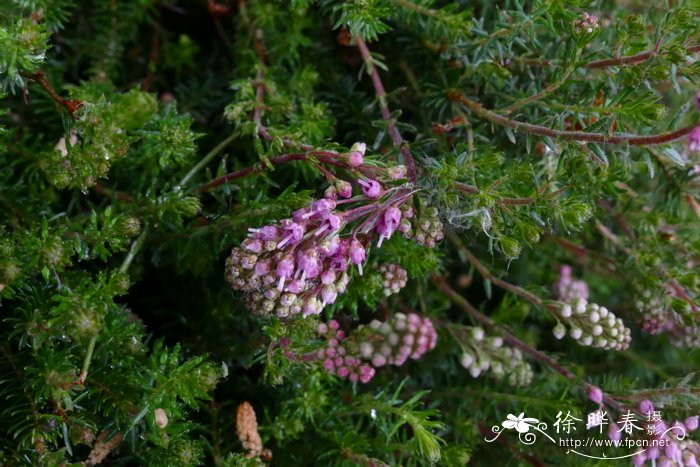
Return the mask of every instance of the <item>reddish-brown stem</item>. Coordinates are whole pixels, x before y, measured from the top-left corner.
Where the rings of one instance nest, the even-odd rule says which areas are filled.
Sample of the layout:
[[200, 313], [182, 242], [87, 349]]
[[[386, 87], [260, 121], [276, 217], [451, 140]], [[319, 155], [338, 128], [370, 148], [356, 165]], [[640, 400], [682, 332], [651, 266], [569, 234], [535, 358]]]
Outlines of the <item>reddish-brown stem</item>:
[[617, 398], [627, 400], [639, 400], [646, 399], [651, 397], [667, 395], [677, 395], [696, 394], [700, 394], [700, 387], [676, 387], [674, 388], [661, 388], [637, 391], [628, 396], [617, 396]]
[[572, 252], [577, 256], [583, 258], [594, 258], [600, 261], [605, 269], [610, 272], [616, 274], [618, 271], [616, 263], [613, 259], [594, 251], [589, 250], [566, 239], [558, 237], [551, 237], [554, 241], [564, 248]]
[[42, 71], [38, 71], [32, 74], [24, 75], [24, 76], [40, 85], [46, 92], [52, 100], [67, 110], [70, 116], [75, 119], [75, 111], [83, 104], [80, 101], [63, 99], [50, 84], [47, 79], [46, 74]]
[[[334, 166], [343, 169], [357, 171], [364, 174], [371, 174], [380, 169], [375, 167], [362, 165], [357, 167], [351, 167], [343, 161], [339, 159], [340, 154], [328, 151], [310, 151], [308, 152], [291, 153], [278, 156], [268, 160], [269, 164], [274, 165], [279, 165], [293, 161], [297, 161], [314, 159], [325, 164]], [[254, 173], [258, 173], [265, 170], [265, 166], [260, 165], [243, 168], [216, 178], [198, 187], [196, 191], [204, 192], [221, 185]]]
[[[633, 55], [615, 58], [605, 59], [593, 61], [586, 63], [584, 67], [591, 69], [602, 68], [614, 66], [638, 64], [646, 61], [653, 56], [658, 55], [658, 43], [655, 49]], [[686, 47], [686, 50], [690, 53], [700, 52], [700, 43], [692, 46]]]
[[126, 202], [134, 202], [135, 198], [131, 195], [125, 192], [119, 191], [106, 187], [99, 182], [98, 182], [92, 187], [96, 193], [106, 196], [114, 198], [119, 201]]
[[142, 84], [142, 90], [148, 93], [154, 79], [155, 75], [160, 47], [159, 33], [160, 25], [160, 16], [159, 14], [154, 26], [151, 37], [151, 48], [147, 64], [146, 76], [144, 78]]
[[557, 130], [542, 126], [510, 119], [485, 108], [479, 103], [468, 98], [461, 93], [455, 91], [453, 99], [462, 103], [476, 116], [496, 124], [521, 132], [580, 142], [593, 142], [605, 144], [627, 144], [635, 146], [646, 146], [664, 144], [677, 140], [689, 134], [696, 124], [671, 132], [645, 136], [626, 134], [614, 134], [610, 135], [599, 133], [590, 133], [577, 131]]
[[[504, 341], [520, 350], [542, 364], [547, 366], [557, 373], [570, 380], [578, 383], [586, 390], [593, 387], [588, 382], [583, 381], [575, 374], [570, 370], [559, 364], [552, 358], [517, 338], [502, 326], [497, 325], [489, 318], [480, 312], [467, 300], [450, 287], [442, 276], [433, 275], [432, 279], [436, 286], [442, 291], [456, 304], [469, 315], [486, 327], [497, 330], [503, 335]], [[615, 399], [609, 396], [604, 394], [603, 399], [606, 404], [618, 411], [622, 408], [622, 404]]]
[[460, 253], [464, 255], [469, 263], [481, 274], [484, 279], [488, 280], [498, 287], [511, 292], [515, 294], [537, 306], [544, 306], [544, 301], [536, 295], [518, 286], [509, 283], [493, 275], [481, 262], [459, 239], [456, 235], [448, 232], [447, 236], [459, 251]]
[[364, 41], [358, 37], [356, 42], [371, 78], [382, 117], [387, 125], [387, 129], [393, 144], [402, 153], [406, 167], [408, 179], [413, 183], [417, 182], [417, 174], [414, 159], [408, 147], [395, 124], [386, 100], [386, 93], [380, 77], [377, 68], [374, 64], [371, 54]]

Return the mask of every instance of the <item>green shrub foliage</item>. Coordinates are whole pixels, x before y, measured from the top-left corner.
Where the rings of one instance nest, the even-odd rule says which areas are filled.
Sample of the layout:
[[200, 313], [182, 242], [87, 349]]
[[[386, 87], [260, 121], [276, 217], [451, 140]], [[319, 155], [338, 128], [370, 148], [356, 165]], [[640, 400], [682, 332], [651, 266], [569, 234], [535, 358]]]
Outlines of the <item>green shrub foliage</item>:
[[[513, 430], [488, 443], [511, 413], [549, 422], [561, 411], [583, 420], [576, 435], [584, 440], [586, 415], [600, 408], [614, 421], [631, 412], [651, 428], [646, 412], [660, 411], [667, 427], [679, 420], [688, 437], [634, 457], [636, 465], [698, 465], [700, 446], [693, 439], [699, 409], [700, 275], [700, 0], [512, 0], [490, 1], [387, 0], [4, 0], [0, 12], [0, 465], [467, 465], [602, 465], [543, 439], [524, 445]], [[652, 439], [647, 429], [625, 437]], [[635, 453], [618, 447], [608, 457]]]

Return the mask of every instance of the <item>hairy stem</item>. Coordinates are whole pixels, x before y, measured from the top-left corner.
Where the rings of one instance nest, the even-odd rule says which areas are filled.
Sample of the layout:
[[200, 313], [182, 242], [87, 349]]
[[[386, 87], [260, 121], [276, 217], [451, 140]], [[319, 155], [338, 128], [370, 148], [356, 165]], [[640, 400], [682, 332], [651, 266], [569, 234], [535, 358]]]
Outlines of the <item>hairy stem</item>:
[[[546, 366], [567, 379], [575, 382], [587, 390], [593, 386], [586, 382], [581, 380], [577, 375], [567, 368], [559, 364], [552, 358], [522, 341], [513, 335], [505, 328], [497, 325], [489, 318], [480, 312], [467, 300], [450, 287], [443, 277], [436, 275], [432, 277], [433, 283], [451, 299], [456, 304], [476, 320], [486, 327], [497, 330], [503, 335], [504, 341], [517, 348], [535, 360]], [[606, 404], [618, 411], [622, 409], [622, 404], [615, 399], [605, 394], [604, 393], [603, 399]]]
[[395, 124], [386, 100], [386, 93], [380, 77], [377, 68], [374, 64], [371, 54], [363, 40], [358, 37], [356, 41], [361, 54], [372, 80], [376, 96], [383, 119], [386, 123], [389, 134], [394, 146], [402, 153], [407, 170], [407, 174], [410, 181], [414, 183], [417, 181], [417, 174], [414, 159], [408, 147]]
[[590, 133], [578, 131], [557, 130], [512, 119], [485, 108], [479, 103], [468, 98], [461, 93], [455, 92], [453, 98], [461, 102], [471, 111], [473, 115], [501, 126], [507, 127], [517, 131], [531, 134], [581, 142], [593, 142], [605, 144], [627, 144], [635, 146], [644, 146], [664, 144], [677, 140], [689, 134], [695, 126], [694, 124], [672, 132], [644, 136], [628, 134], [614, 134], [610, 135], [599, 133]]

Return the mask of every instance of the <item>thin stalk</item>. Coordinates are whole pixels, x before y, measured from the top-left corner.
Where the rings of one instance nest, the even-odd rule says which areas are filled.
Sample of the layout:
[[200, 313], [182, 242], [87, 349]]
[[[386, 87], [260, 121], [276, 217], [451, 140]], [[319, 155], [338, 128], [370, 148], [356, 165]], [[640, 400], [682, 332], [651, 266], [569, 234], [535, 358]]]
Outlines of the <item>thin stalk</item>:
[[454, 98], [464, 104], [475, 116], [501, 126], [507, 127], [520, 132], [579, 142], [593, 142], [605, 144], [628, 144], [634, 146], [646, 146], [663, 144], [671, 142], [687, 136], [694, 128], [695, 124], [670, 132], [644, 136], [629, 134], [614, 134], [590, 133], [578, 131], [557, 130], [512, 119], [483, 107], [481, 103], [472, 100], [460, 93], [455, 93]]
[[359, 36], [356, 40], [358, 48], [362, 56], [371, 78], [382, 117], [387, 125], [387, 129], [394, 146], [401, 152], [407, 169], [407, 175], [410, 181], [414, 183], [418, 181], [414, 159], [409, 149], [395, 124], [386, 100], [386, 92], [370, 52], [365, 43]]

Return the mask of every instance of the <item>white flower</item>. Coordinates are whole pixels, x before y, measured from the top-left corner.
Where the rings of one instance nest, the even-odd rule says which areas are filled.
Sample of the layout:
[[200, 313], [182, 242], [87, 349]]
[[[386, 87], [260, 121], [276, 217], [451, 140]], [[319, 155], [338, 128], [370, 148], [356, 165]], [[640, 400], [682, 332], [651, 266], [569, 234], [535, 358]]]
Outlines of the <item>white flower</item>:
[[517, 416], [508, 413], [506, 421], [502, 422], [502, 426], [507, 429], [515, 429], [520, 433], [527, 433], [532, 425], [538, 423], [540, 420], [533, 418], [525, 418], [524, 412]]

